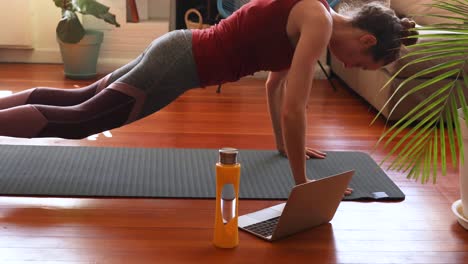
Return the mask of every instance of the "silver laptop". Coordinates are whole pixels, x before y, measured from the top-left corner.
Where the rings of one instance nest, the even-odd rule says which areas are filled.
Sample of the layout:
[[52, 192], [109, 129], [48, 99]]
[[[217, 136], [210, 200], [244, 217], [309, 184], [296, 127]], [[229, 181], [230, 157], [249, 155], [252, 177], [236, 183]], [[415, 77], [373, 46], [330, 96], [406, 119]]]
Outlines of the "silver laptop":
[[284, 203], [241, 216], [239, 216], [238, 225], [240, 229], [269, 241], [274, 241], [313, 227], [329, 222], [333, 217], [343, 197], [345, 191], [355, 171], [348, 171], [311, 182], [295, 186], [293, 188], [286, 203]]

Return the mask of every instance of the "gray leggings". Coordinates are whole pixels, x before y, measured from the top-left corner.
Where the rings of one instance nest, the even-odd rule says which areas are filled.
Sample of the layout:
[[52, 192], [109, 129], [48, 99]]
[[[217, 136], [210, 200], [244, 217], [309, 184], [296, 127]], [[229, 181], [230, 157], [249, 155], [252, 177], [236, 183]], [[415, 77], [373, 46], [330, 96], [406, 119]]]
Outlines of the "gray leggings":
[[200, 87], [192, 52], [192, 36], [190, 30], [179, 30], [168, 33], [152, 42], [148, 47], [139, 57], [128, 64], [116, 70], [102, 79], [86, 87], [78, 89], [59, 89], [40, 87], [34, 88], [0, 99], [0, 135], [6, 136], [32, 138], [37, 137], [57, 137], [73, 139], [79, 139], [97, 133], [124, 125], [147, 116], [161, 109], [189, 89]]
[[[145, 101], [136, 103], [142, 103], [141, 112], [136, 116], [137, 120], [155, 112], [167, 105], [189, 89], [199, 87], [199, 82], [192, 50], [192, 34], [190, 30], [173, 31], [155, 40], [151, 44], [137, 59], [125, 66], [113, 72], [109, 79], [109, 83], [118, 84], [122, 83], [126, 86], [131, 86], [138, 89], [137, 93], [143, 93], [145, 97]], [[126, 93], [126, 88], [121, 88], [110, 85], [109, 89], [114, 89]]]

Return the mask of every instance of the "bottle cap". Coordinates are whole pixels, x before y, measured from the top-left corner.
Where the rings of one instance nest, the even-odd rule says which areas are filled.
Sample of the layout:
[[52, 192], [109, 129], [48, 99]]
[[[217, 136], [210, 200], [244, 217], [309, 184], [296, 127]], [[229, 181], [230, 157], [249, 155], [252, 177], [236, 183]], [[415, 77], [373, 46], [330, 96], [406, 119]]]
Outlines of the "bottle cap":
[[237, 160], [238, 150], [234, 148], [224, 147], [226, 148], [221, 148], [219, 151], [219, 161], [221, 164], [230, 165], [237, 164]]

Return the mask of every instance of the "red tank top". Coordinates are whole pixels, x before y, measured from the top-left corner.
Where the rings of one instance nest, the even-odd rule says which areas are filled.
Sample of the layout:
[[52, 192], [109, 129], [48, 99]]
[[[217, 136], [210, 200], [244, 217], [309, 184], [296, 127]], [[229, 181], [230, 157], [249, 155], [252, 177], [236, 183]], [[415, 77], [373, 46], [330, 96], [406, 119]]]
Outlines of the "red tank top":
[[[289, 69], [295, 49], [290, 42], [286, 30], [289, 14], [294, 5], [302, 0], [253, 0], [219, 23], [207, 29], [199, 30], [193, 30], [193, 52], [201, 87], [235, 81], [246, 75], [250, 75], [260, 70], [277, 71]], [[322, 2], [329, 9], [327, 0], [317, 0]]]

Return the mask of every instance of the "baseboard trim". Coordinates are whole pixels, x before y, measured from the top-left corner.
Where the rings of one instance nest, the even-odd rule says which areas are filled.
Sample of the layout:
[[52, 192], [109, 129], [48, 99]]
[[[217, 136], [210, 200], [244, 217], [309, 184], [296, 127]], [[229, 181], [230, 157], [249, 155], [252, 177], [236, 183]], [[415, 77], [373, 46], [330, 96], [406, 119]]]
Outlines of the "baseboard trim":
[[62, 63], [62, 58], [59, 49], [0, 49], [0, 62], [17, 63]]
[[[0, 49], [0, 62], [15, 63], [63, 63], [61, 55], [59, 50], [51, 49], [32, 49], [28, 50], [18, 49]], [[133, 60], [135, 58], [110, 58], [99, 58], [97, 68], [98, 73], [101, 74], [109, 73]], [[268, 71], [259, 71], [253, 75], [245, 78], [267, 79], [268, 75]], [[321, 68], [317, 64], [314, 77], [316, 79], [325, 79], [327, 78]], [[329, 65], [322, 65], [328, 75], [331, 73]]]

